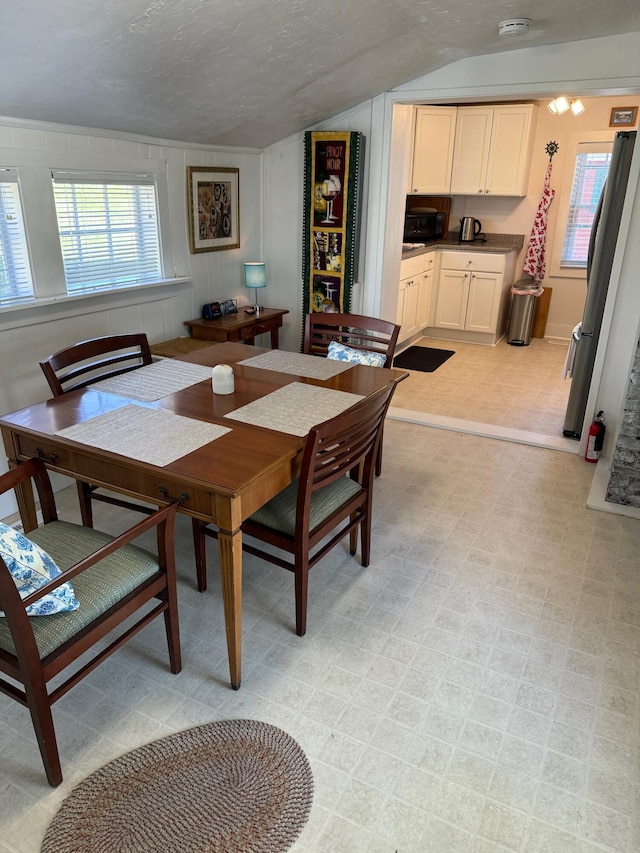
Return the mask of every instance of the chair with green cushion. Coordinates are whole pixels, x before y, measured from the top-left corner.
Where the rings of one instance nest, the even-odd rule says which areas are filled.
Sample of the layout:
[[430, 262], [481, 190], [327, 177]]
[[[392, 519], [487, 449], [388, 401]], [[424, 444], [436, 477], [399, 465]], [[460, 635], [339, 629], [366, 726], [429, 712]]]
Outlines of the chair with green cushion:
[[[370, 553], [374, 470], [384, 418], [396, 384], [391, 382], [376, 393], [362, 400], [341, 414], [311, 429], [304, 451], [299, 477], [246, 520], [243, 524], [243, 549], [295, 574], [296, 634], [305, 635], [306, 627], [309, 570], [349, 533], [350, 537], [350, 554], [356, 555], [358, 527], [361, 534], [361, 561], [364, 568], [370, 564]], [[218, 538], [216, 529], [194, 519], [197, 565], [203, 581], [206, 577], [204, 535]], [[283, 558], [245, 541], [247, 535], [289, 554], [291, 558]]]
[[[181, 671], [174, 551], [175, 503], [157, 510], [115, 537], [88, 527], [59, 520], [47, 470], [39, 459], [30, 459], [0, 477], [0, 494], [35, 481], [44, 523], [24, 536], [3, 524], [3, 536], [0, 540], [0, 609], [5, 614], [0, 620], [0, 672], [9, 678], [0, 677], [0, 691], [29, 708], [48, 780], [55, 787], [63, 781], [51, 710], [53, 703], [157, 616], [163, 614], [171, 672]], [[158, 555], [131, 543], [140, 536], [155, 529]], [[90, 659], [72, 666], [99, 642]], [[56, 679], [55, 687], [48, 687], [50, 680], [67, 670], [63, 680]], [[38, 582], [28, 586], [37, 573]], [[30, 575], [26, 587], [24, 577]]]

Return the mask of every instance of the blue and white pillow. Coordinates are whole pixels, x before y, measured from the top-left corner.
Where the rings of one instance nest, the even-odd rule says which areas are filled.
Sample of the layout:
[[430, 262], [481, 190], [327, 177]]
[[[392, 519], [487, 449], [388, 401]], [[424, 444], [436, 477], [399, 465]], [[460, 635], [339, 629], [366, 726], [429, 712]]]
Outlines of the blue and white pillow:
[[[50, 555], [18, 531], [0, 522], [0, 555], [4, 561], [23, 599], [62, 573]], [[66, 582], [28, 606], [26, 610], [28, 616], [46, 615], [59, 612], [76, 610], [79, 606], [71, 583]], [[5, 616], [4, 612], [0, 611], [0, 616]]]
[[361, 364], [369, 366], [380, 367], [384, 366], [386, 358], [384, 354], [365, 351], [352, 348], [335, 341], [330, 341], [328, 349], [327, 358], [340, 361]]

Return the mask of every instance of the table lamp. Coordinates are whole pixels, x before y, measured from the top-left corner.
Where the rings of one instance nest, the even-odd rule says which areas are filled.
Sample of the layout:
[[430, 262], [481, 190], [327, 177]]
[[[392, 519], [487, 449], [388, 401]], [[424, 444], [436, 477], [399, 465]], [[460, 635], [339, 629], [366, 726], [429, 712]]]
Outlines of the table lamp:
[[[266, 272], [265, 263], [261, 262], [244, 262], [244, 271], [245, 287], [253, 289], [266, 287]], [[255, 302], [253, 306], [256, 314], [260, 314], [260, 307], [258, 303], [257, 292]]]

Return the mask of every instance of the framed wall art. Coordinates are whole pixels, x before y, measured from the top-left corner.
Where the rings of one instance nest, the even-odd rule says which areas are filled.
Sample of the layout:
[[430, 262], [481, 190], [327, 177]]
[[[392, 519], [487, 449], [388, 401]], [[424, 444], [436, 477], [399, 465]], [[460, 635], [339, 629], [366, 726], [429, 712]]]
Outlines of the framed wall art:
[[360, 179], [364, 148], [364, 135], [358, 132], [325, 132], [314, 131], [305, 133], [304, 212], [303, 233], [303, 316], [311, 312], [351, 312], [351, 290], [357, 270], [357, 254], [359, 239], [360, 209]]
[[631, 127], [635, 126], [637, 117], [638, 110], [638, 106], [632, 106], [630, 107], [620, 107], [612, 108], [609, 127]]
[[189, 232], [191, 253], [195, 253], [236, 248], [240, 247], [239, 198], [239, 169], [220, 167], [197, 167], [187, 166], [187, 201], [189, 213]]

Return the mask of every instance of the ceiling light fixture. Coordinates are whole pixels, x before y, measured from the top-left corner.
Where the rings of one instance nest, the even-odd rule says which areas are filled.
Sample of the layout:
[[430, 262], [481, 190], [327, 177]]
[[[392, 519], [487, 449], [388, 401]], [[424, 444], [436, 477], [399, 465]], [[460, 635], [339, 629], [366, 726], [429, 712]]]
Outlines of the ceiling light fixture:
[[498, 24], [498, 32], [500, 36], [515, 35], [523, 35], [528, 33], [532, 21], [528, 18], [513, 18], [502, 21]]
[[553, 114], [558, 115], [562, 115], [570, 109], [570, 105], [568, 99], [564, 96], [557, 97], [548, 104], [548, 110]]
[[586, 110], [581, 100], [577, 99], [570, 100], [563, 96], [559, 96], [548, 103], [547, 107], [550, 112], [555, 115], [561, 115], [570, 110], [573, 116], [577, 116], [581, 114]]

